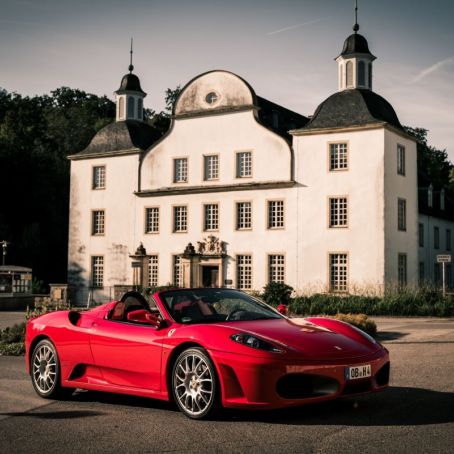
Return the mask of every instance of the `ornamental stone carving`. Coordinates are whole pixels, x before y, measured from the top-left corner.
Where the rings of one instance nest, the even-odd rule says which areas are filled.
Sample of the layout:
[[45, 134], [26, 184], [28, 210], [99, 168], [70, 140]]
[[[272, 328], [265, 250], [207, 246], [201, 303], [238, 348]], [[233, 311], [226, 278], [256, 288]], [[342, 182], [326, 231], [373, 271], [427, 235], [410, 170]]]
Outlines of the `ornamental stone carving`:
[[226, 247], [225, 242], [220, 241], [219, 239], [212, 235], [207, 237], [201, 242], [197, 242], [197, 253], [201, 255], [217, 256], [226, 255]]

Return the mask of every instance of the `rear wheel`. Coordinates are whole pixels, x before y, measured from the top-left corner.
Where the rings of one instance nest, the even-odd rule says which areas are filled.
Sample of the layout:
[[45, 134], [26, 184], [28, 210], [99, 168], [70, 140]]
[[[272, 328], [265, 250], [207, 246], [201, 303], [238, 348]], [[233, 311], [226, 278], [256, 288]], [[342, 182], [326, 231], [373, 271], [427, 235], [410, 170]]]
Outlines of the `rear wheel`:
[[176, 360], [173, 368], [172, 377], [172, 389], [174, 398], [180, 410], [187, 416], [193, 419], [201, 419], [213, 415], [217, 409], [218, 405], [218, 389], [216, 372], [212, 362], [204, 350], [198, 347], [194, 347], [186, 350], [181, 353]]
[[61, 380], [60, 365], [56, 349], [52, 342], [46, 339], [39, 342], [34, 349], [31, 358], [31, 377], [33, 386], [38, 395], [43, 398], [57, 399], [67, 397], [75, 391], [71, 388], [65, 388], [61, 386]]

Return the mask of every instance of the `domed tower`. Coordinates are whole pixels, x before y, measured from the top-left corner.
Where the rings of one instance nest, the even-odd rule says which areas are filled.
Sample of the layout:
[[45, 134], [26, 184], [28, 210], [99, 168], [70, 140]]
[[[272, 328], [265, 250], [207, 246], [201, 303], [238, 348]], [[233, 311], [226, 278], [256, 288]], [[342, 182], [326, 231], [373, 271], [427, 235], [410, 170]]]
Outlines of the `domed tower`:
[[355, 4], [355, 23], [353, 27], [354, 33], [349, 36], [345, 41], [341, 54], [336, 59], [338, 66], [338, 83], [339, 91], [349, 89], [360, 88], [372, 90], [372, 62], [377, 58], [370, 52], [366, 38], [358, 33], [359, 27], [357, 19], [357, 4]]
[[134, 120], [139, 121], [143, 121], [143, 98], [147, 95], [141, 88], [139, 78], [134, 74], [132, 72], [134, 68], [132, 61], [133, 49], [131, 40], [130, 60], [130, 64], [128, 68], [129, 73], [123, 76], [119, 89], [115, 92], [116, 98], [116, 121]]

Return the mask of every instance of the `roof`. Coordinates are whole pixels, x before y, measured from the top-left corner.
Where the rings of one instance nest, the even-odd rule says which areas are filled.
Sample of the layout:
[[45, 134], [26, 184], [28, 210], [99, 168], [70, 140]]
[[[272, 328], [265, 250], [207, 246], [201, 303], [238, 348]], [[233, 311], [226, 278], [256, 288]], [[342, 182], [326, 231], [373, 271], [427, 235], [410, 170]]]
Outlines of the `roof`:
[[319, 105], [310, 121], [303, 129], [334, 128], [357, 126], [380, 122], [387, 123], [399, 129], [403, 129], [393, 108], [389, 102], [379, 95], [370, 90], [357, 88], [340, 91], [334, 94], [329, 97]]
[[272, 102], [266, 99], [257, 96], [257, 103], [259, 108], [258, 113], [258, 119], [259, 123], [286, 139], [291, 141], [291, 136], [287, 131], [297, 128], [302, 128], [309, 122], [308, 118], [304, 116]]
[[31, 273], [33, 269], [26, 267], [11, 265], [1, 265], [0, 268], [0, 272], [24, 272]]
[[134, 91], [139, 92], [143, 94], [147, 94], [141, 89], [139, 77], [134, 74], [130, 73], [124, 75], [121, 81], [120, 87], [116, 92], [117, 94], [121, 94], [128, 91]]
[[454, 222], [454, 193], [453, 193], [445, 189], [445, 205], [444, 209], [441, 209], [441, 192], [442, 188], [433, 186], [432, 194], [432, 206], [429, 208], [428, 201], [428, 190], [431, 182], [428, 176], [420, 169], [418, 169], [418, 208], [419, 214], [430, 216], [443, 219]]
[[354, 33], [347, 37], [344, 44], [342, 51], [340, 55], [344, 57], [348, 57], [359, 53], [362, 54], [368, 54], [375, 58], [370, 52], [366, 38], [360, 34]]
[[90, 143], [86, 148], [74, 156], [80, 156], [111, 152], [135, 149], [145, 150], [161, 137], [162, 133], [148, 124], [143, 122], [132, 120], [115, 122], [110, 123], [95, 134]]

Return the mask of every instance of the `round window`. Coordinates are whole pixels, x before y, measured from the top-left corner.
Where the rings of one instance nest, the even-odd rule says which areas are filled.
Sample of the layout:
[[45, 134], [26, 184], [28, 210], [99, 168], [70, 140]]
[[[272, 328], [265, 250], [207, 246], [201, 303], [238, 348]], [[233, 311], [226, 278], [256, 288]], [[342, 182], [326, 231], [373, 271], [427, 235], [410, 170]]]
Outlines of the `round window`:
[[215, 92], [211, 92], [206, 95], [205, 100], [208, 104], [213, 105], [217, 103], [220, 98], [220, 96]]

